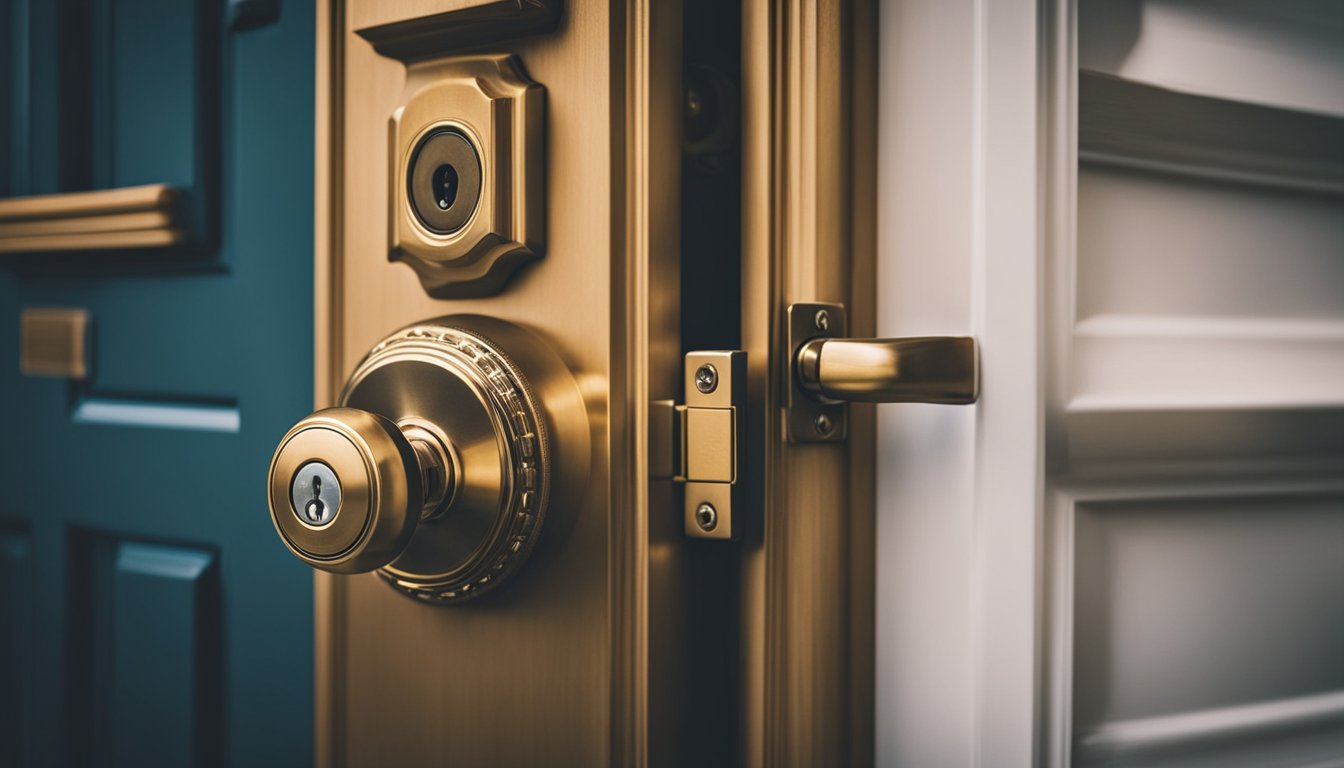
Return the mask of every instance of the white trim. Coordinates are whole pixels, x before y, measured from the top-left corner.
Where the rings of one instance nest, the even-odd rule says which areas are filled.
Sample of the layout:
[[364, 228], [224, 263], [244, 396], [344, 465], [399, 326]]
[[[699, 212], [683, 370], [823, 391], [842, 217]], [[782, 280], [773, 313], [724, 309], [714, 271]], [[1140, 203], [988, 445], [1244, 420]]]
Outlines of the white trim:
[[973, 715], [974, 765], [1030, 766], [1038, 761], [1040, 631], [1039, 625], [1044, 473], [1042, 360], [1044, 152], [1041, 29], [1041, 9], [1036, 2], [979, 1], [976, 5], [975, 151], [973, 163], [974, 221], [972, 273], [972, 309], [975, 333], [981, 344], [983, 381], [975, 444], [972, 580]]
[[1105, 762], [1113, 760], [1179, 753], [1188, 758], [1197, 753], [1229, 748], [1231, 742], [1243, 742], [1249, 739], [1264, 740], [1287, 736], [1296, 731], [1334, 729], [1344, 744], [1344, 690], [1324, 694], [1109, 723], [1077, 737], [1077, 752], [1080, 763]]
[[[1052, 768], [1070, 768], [1082, 740], [1094, 740], [1084, 751], [1098, 762], [1160, 748], [1163, 753], [1203, 744], [1210, 750], [1223, 747], [1236, 736], [1248, 736], [1246, 731], [1237, 732], [1245, 718], [1259, 718], [1266, 731], [1248, 734], [1269, 738], [1292, 729], [1293, 724], [1332, 723], [1344, 719], [1344, 692], [1196, 712], [1110, 723], [1080, 736], [1073, 733], [1074, 594], [1076, 571], [1075, 526], [1079, 504], [1146, 501], [1156, 502], [1259, 497], [1296, 497], [1344, 493], [1344, 478], [1334, 474], [1317, 477], [1236, 481], [1220, 480], [1163, 482], [1067, 485], [1057, 478], [1051, 486], [1045, 524], [1047, 545], [1045, 573], [1046, 603], [1042, 610], [1045, 651], [1041, 733], [1043, 741], [1041, 763]], [[1188, 725], [1196, 729], [1180, 738], [1172, 728]], [[1233, 723], [1207, 735], [1214, 722]]]

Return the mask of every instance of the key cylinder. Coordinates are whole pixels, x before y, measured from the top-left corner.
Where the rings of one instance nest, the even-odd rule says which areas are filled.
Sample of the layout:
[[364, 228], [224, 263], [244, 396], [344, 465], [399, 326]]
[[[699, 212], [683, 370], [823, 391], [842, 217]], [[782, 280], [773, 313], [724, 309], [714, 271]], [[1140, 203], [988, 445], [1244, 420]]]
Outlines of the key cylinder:
[[330, 467], [319, 461], [311, 461], [300, 467], [291, 484], [291, 503], [294, 514], [303, 523], [310, 526], [321, 527], [328, 525], [332, 522], [339, 511], [341, 500], [341, 489], [339, 480]]

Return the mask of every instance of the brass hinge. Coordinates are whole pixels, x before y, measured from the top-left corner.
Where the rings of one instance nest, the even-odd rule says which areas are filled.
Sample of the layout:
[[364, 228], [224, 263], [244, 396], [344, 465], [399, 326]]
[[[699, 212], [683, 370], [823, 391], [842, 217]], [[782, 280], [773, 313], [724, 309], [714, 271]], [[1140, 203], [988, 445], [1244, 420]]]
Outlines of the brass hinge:
[[746, 353], [739, 351], [698, 351], [685, 354], [684, 362], [685, 405], [669, 400], [655, 401], [651, 410], [650, 431], [652, 442], [649, 466], [654, 477], [669, 478], [683, 489], [682, 507], [685, 534], [693, 538], [732, 540], [739, 538], [741, 525], [734, 516], [740, 469], [738, 438], [746, 380]]

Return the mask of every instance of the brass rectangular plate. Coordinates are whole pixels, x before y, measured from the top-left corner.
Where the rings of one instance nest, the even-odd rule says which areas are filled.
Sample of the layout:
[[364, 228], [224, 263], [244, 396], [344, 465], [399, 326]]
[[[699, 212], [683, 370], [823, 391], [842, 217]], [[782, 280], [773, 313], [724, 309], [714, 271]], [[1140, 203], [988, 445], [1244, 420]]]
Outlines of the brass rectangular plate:
[[167, 247], [182, 242], [186, 236], [178, 212], [179, 191], [163, 183], [135, 187], [23, 197], [0, 201], [0, 254], [38, 252]]
[[787, 438], [791, 443], [836, 442], [845, 440], [848, 430], [848, 408], [845, 403], [831, 404], [819, 402], [803, 391], [798, 382], [794, 361], [801, 346], [809, 340], [816, 338], [845, 337], [847, 333], [847, 314], [844, 304], [809, 302], [790, 305], [787, 310], [786, 325], [786, 347], [783, 351], [789, 363], [784, 367], [787, 380], [784, 384]]
[[20, 370], [24, 376], [84, 379], [89, 376], [88, 353], [88, 334], [89, 316], [87, 310], [67, 308], [44, 308], [26, 307], [21, 312]]
[[[742, 409], [746, 386], [746, 353], [739, 351], [694, 351], [686, 354], [684, 359], [685, 425], [684, 444], [680, 447], [685, 453], [684, 470], [687, 478], [683, 499], [684, 532], [688, 537], [702, 539], [737, 540], [742, 533], [735, 519], [735, 505], [740, 495], [737, 450], [737, 418]], [[706, 393], [697, 386], [697, 371], [704, 366], [712, 366], [717, 384]], [[708, 531], [697, 523], [697, 512], [702, 503], [713, 506], [716, 522]]]
[[734, 446], [734, 408], [687, 408], [685, 412], [686, 426], [686, 477], [692, 481], [732, 483], [736, 480]]

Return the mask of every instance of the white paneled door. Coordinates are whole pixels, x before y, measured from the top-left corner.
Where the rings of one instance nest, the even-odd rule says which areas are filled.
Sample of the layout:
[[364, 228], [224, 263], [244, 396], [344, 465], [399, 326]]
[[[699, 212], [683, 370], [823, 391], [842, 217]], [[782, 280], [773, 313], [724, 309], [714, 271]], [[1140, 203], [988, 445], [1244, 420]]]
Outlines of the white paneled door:
[[880, 335], [971, 333], [982, 342], [982, 400], [966, 410], [913, 404], [880, 407], [876, 753], [879, 765], [1344, 766], [1344, 3], [1322, 1], [1000, 0], [884, 0], [881, 5], [879, 196]]

